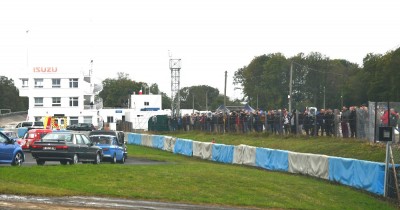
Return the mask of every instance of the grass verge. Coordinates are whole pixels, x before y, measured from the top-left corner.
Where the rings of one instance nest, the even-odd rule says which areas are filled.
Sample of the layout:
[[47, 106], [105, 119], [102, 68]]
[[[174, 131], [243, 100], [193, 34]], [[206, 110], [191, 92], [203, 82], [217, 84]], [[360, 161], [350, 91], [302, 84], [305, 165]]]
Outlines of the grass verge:
[[245, 166], [222, 164], [174, 154], [159, 150], [139, 146], [129, 145], [129, 157], [144, 158], [168, 162], [166, 164], [150, 165], [132, 165], [110, 164], [106, 163], [98, 165], [86, 164], [79, 164], [71, 166], [53, 165], [22, 167], [0, 167], [0, 174], [1, 183], [0, 188], [0, 194], [13, 194], [59, 196], [79, 195], [113, 197], [198, 204], [211, 205], [283, 209], [395, 209], [394, 205], [388, 201], [374, 195], [348, 187], [322, 180], [304, 176], [271, 171]]

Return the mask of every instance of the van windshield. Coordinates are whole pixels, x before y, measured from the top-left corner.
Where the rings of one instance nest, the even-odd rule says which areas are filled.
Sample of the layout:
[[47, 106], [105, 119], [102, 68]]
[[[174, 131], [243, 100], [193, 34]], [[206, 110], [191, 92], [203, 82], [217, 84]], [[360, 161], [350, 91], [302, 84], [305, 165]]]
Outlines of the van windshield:
[[39, 121], [37, 121], [33, 123], [35, 124], [33, 125], [38, 126], [44, 126], [43, 122]]
[[22, 127], [27, 127], [32, 126], [33, 122], [23, 122], [22, 125]]

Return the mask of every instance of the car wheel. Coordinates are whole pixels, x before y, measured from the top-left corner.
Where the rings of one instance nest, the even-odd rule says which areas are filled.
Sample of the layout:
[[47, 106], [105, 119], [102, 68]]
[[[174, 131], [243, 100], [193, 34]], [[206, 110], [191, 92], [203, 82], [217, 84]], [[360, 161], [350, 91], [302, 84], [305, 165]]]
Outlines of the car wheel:
[[101, 161], [101, 157], [99, 153], [96, 153], [96, 157], [94, 161], [93, 160], [93, 164], [99, 164]]
[[67, 160], [63, 160], [59, 162], [61, 163], [59, 164], [65, 165], [69, 162]]
[[38, 166], [39, 165], [44, 165], [45, 163], [45, 161], [43, 160], [38, 159], [36, 161]]
[[70, 162], [69, 160], [70, 165], [73, 165], [78, 163], [79, 159], [78, 160], [78, 155], [76, 154], [74, 154], [73, 158]]
[[114, 154], [112, 159], [111, 162], [111, 163], [115, 164], [117, 162], [116, 155], [117, 154]]
[[24, 161], [23, 154], [21, 152], [17, 152], [14, 157], [12, 162], [11, 165], [16, 166], [21, 166], [23, 161]]
[[125, 155], [123, 155], [121, 161], [120, 159], [119, 163], [124, 164], [125, 162]]

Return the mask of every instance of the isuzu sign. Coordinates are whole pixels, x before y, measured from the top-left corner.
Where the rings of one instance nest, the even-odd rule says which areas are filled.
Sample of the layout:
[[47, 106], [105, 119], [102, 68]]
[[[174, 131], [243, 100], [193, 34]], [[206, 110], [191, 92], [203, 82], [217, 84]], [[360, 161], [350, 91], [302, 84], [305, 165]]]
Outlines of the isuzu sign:
[[47, 73], [45, 72], [49, 73], [53, 73], [57, 72], [57, 67], [33, 67], [33, 72], [38, 73], [36, 72]]

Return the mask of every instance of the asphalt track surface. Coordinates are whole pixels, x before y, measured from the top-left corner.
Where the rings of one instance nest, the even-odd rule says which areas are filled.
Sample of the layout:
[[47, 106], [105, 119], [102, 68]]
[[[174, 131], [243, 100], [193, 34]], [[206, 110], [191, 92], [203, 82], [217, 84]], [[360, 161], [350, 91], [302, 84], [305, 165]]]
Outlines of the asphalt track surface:
[[[157, 161], [146, 159], [142, 159], [129, 157], [129, 153], [128, 152], [128, 157], [125, 162], [124, 164], [127, 165], [143, 165], [162, 164], [168, 164], [167, 162]], [[30, 152], [26, 151], [25, 152], [25, 160], [22, 166], [28, 166], [37, 165], [36, 161], [32, 156]], [[60, 162], [58, 161], [47, 161], [46, 160], [45, 165], [60, 165]], [[110, 164], [112, 163], [106, 162], [102, 162], [99, 164]], [[3, 163], [1, 166], [5, 166]], [[79, 163], [77, 164], [81, 164], [83, 163]]]

